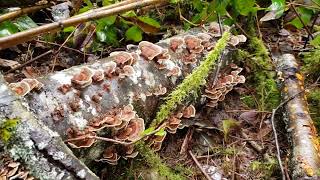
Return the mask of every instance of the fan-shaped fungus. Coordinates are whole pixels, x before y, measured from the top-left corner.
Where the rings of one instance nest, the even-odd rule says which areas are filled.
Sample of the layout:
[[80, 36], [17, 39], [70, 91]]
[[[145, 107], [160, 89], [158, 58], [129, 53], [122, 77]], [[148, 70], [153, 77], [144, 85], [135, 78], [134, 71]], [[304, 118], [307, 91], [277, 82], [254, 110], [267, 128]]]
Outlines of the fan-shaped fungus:
[[154, 58], [162, 53], [162, 47], [159, 46], [155, 44], [145, 41], [141, 41], [139, 44], [139, 48], [141, 52], [141, 56], [145, 57], [148, 60], [153, 60]]
[[94, 72], [90, 69], [86, 67], [82, 68], [79, 74], [74, 75], [72, 79], [71, 80], [72, 84], [77, 88], [81, 88], [80, 89], [84, 88], [88, 86], [92, 83], [92, 78], [94, 74]]
[[12, 90], [13, 91], [18, 95], [20, 96], [24, 96], [29, 92], [31, 91], [30, 85], [28, 83], [24, 82], [19, 82], [17, 83], [13, 83], [9, 84], [9, 86]]

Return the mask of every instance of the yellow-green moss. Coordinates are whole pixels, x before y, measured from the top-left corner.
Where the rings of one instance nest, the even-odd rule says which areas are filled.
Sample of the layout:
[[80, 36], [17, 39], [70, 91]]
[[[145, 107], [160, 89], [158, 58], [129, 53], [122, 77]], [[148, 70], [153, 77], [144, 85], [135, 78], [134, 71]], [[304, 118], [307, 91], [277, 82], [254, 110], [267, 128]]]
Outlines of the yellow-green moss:
[[320, 70], [319, 72], [320, 66], [320, 49], [318, 48], [310, 52], [303, 53], [303, 61], [304, 63], [302, 67], [302, 71], [306, 74], [310, 74], [316, 76], [314, 77], [318, 77], [320, 74]]
[[156, 126], [166, 119], [167, 119], [170, 114], [175, 109], [177, 105], [181, 104], [190, 94], [198, 91], [201, 86], [205, 84], [207, 77], [214, 66], [216, 61], [225, 48], [230, 36], [230, 32], [225, 32], [222, 37], [217, 43], [214, 49], [208, 55], [205, 61], [202, 62], [191, 74], [186, 77], [180, 85], [172, 92], [170, 94], [166, 99], [165, 104], [161, 105], [160, 109], [157, 114], [155, 120], [151, 124], [151, 128]]
[[316, 88], [316, 89], [311, 90], [307, 97], [308, 97], [308, 100], [310, 111], [311, 116], [317, 127], [317, 128], [319, 132], [320, 126], [320, 88]]
[[5, 120], [1, 125], [0, 123], [0, 139], [5, 142], [8, 142], [11, 137], [13, 132], [17, 125], [19, 121], [18, 119], [9, 119]]
[[259, 174], [259, 176], [263, 179], [270, 179], [272, 175], [276, 169], [277, 167], [278, 169], [278, 163], [276, 159], [274, 158], [269, 158], [268, 161], [258, 161], [256, 160], [251, 162], [250, 167], [254, 174]]
[[135, 146], [140, 153], [143, 158], [143, 159], [148, 166], [154, 169], [158, 172], [161, 177], [166, 177], [167, 179], [174, 180], [181, 180], [186, 179], [186, 178], [175, 172], [168, 167], [161, 159], [157, 154], [148, 147], [142, 143], [137, 143], [136, 146]]

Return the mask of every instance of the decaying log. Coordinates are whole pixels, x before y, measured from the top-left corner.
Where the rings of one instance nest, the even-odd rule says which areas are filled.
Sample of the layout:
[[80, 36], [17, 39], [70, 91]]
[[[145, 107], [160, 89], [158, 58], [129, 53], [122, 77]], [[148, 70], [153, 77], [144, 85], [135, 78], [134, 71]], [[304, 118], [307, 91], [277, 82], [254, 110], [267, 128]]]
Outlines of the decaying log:
[[22, 102], [9, 88], [6, 84], [2, 76], [0, 76], [0, 113], [1, 137], [9, 135], [3, 131], [3, 125], [10, 120], [16, 120], [20, 122], [15, 127], [15, 132], [11, 132], [11, 139], [7, 142], [0, 140], [0, 149], [4, 148], [4, 149], [13, 159], [23, 163], [33, 176], [39, 179], [98, 179], [83, 163], [78, 160], [64, 143], [58, 134], [44, 125], [34, 116]]
[[318, 175], [320, 167], [320, 161], [319, 146], [317, 138], [317, 132], [314, 125], [309, 113], [306, 96], [304, 90], [304, 81], [303, 77], [300, 72], [299, 67], [293, 54], [284, 54], [276, 58], [277, 70], [282, 73], [283, 87], [283, 100], [288, 101], [285, 105], [285, 119], [287, 123], [287, 130], [290, 134], [290, 138], [292, 146], [292, 156], [291, 161], [292, 175], [294, 179], [317, 179], [320, 177]]
[[1, 0], [0, 3], [0, 8], [12, 7], [16, 7], [31, 6], [36, 4], [39, 5], [45, 4], [49, 2], [53, 2], [57, 0], [45, 0], [47, 1], [41, 0]]
[[[213, 48], [220, 34], [219, 29], [211, 25], [209, 33], [203, 29], [194, 29], [190, 31], [159, 42], [156, 45], [145, 41], [140, 42], [139, 46], [129, 45], [127, 52], [114, 52], [107, 58], [99, 60], [93, 63], [75, 67], [37, 79], [44, 85], [40, 90], [33, 90], [25, 95], [25, 99], [31, 111], [46, 125], [51, 129], [57, 132], [63, 139], [89, 136], [93, 137], [97, 135], [129, 143], [133, 141], [134, 137], [123, 138], [128, 131], [125, 127], [130, 127], [141, 122], [138, 117], [143, 118], [145, 127], [149, 124], [154, 115], [160, 101], [162, 97], [172, 90], [175, 86], [199, 64], [201, 59]], [[103, 159], [108, 162], [114, 163], [114, 161], [106, 158], [102, 155], [105, 148], [109, 158], [109, 155], [114, 152], [112, 143], [87, 139], [83, 141], [68, 141], [69, 145], [74, 148], [84, 147], [79, 151], [75, 150], [77, 156], [87, 164]], [[20, 84], [10, 85], [19, 93], [24, 95], [24, 91], [16, 87]], [[224, 58], [230, 58], [231, 46], [225, 52]], [[121, 156], [111, 156], [116, 159]], [[70, 137], [70, 134], [76, 135]], [[122, 119], [125, 117], [129, 119]]]

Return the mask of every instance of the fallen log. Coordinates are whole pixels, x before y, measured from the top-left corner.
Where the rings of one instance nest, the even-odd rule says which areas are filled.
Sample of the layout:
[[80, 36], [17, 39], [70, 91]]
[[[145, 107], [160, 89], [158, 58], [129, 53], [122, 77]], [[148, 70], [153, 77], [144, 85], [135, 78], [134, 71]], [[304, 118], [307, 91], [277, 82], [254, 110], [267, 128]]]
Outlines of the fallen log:
[[319, 145], [317, 137], [317, 132], [309, 113], [307, 101], [304, 89], [304, 79], [300, 71], [294, 55], [290, 54], [284, 54], [275, 58], [277, 69], [282, 74], [283, 88], [282, 86], [283, 97], [285, 104], [284, 118], [287, 124], [287, 130], [290, 135], [290, 139], [292, 147], [292, 151], [291, 156], [292, 156], [290, 165], [293, 179], [319, 179], [320, 160]]
[[[114, 52], [107, 58], [99, 60], [93, 63], [75, 67], [34, 80], [24, 80], [18, 83], [10, 85], [12, 89], [25, 98], [29, 108], [46, 126], [55, 131], [73, 148], [76, 155], [90, 167], [96, 160], [115, 164], [121, 156], [125, 158], [135, 157], [137, 153], [129, 145], [140, 137], [142, 132], [151, 121], [162, 97], [172, 90], [175, 86], [199, 64], [201, 59], [213, 48], [220, 34], [220, 28], [214, 23], [207, 32], [203, 29], [194, 29], [187, 32], [162, 41], [156, 44], [143, 41], [138, 46], [128, 45], [128, 51]], [[224, 53], [223, 58], [229, 59], [233, 48], [230, 46]], [[234, 46], [241, 41], [237, 36], [233, 36], [231, 42]], [[124, 145], [119, 148], [113, 144], [120, 144]], [[42, 88], [38, 87], [43, 84]]]
[[[17, 160], [23, 163], [33, 176], [39, 179], [98, 179], [96, 175], [89, 170], [83, 163], [78, 160], [64, 143], [58, 134], [49, 129], [38, 120], [23, 104], [20, 98], [17, 97], [7, 86], [2, 76], [0, 76], [0, 138], [1, 136], [0, 144], [0, 148], [11, 155], [12, 159]], [[0, 178], [3, 174], [1, 163], [0, 164]]]

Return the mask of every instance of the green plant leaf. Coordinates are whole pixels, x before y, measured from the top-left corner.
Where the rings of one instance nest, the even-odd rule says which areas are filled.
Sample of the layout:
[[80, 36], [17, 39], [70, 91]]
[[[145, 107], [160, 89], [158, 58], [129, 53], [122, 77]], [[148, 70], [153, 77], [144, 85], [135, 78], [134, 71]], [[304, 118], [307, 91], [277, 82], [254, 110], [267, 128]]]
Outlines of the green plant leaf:
[[137, 26], [133, 26], [131, 27], [127, 30], [125, 34], [126, 38], [126, 40], [131, 40], [137, 42], [141, 41], [142, 39], [142, 35], [143, 31]]
[[91, 8], [88, 6], [86, 6], [84, 7], [79, 10], [79, 14], [83, 13], [90, 10]]
[[[305, 25], [308, 25], [310, 21], [313, 14], [313, 11], [309, 9], [302, 7], [298, 7], [297, 10], [301, 18], [301, 19]], [[294, 26], [299, 29], [303, 28], [303, 24], [302, 23], [298, 17], [297, 17], [290, 22], [288, 23]]]
[[158, 22], [154, 19], [150, 17], [146, 16], [139, 16], [138, 19], [144, 23], [149, 24], [147, 25], [153, 26], [157, 28], [160, 28], [161, 26], [159, 22]]
[[20, 31], [22, 31], [37, 27], [39, 26], [29, 17], [27, 16], [23, 16], [18, 18], [14, 21], [14, 23]]
[[135, 12], [133, 11], [127, 11], [129, 12], [124, 12], [126, 13], [121, 14], [121, 16], [129, 18], [127, 17], [136, 17], [137, 16]]
[[244, 0], [238, 1], [240, 0], [235, 0], [234, 3], [234, 5], [236, 9], [241, 15], [246, 16], [250, 14], [248, 13], [254, 12], [256, 11], [255, 4], [255, 0]]
[[201, 12], [192, 17], [191, 21], [194, 23], [199, 23], [204, 19], [206, 18], [208, 14], [207, 13], [207, 8], [203, 8]]
[[97, 23], [101, 25], [102, 26], [109, 26], [114, 24], [115, 22], [117, 17], [115, 16], [111, 16], [103, 18], [102, 18], [98, 20], [97, 19]]
[[315, 47], [320, 47], [320, 35], [317, 36], [311, 41], [310, 42], [311, 45]]
[[117, 31], [116, 31], [115, 27], [111, 26], [109, 27], [105, 27], [105, 28], [100, 30], [96, 32], [97, 38], [100, 42], [104, 42], [110, 45], [117, 46], [119, 44], [117, 35]]
[[222, 126], [224, 134], [224, 135], [225, 140], [232, 129], [239, 126], [241, 124], [237, 121], [232, 119], [227, 119], [222, 121]]
[[11, 35], [18, 32], [19, 30], [12, 22], [6, 21], [2, 23], [0, 23], [0, 37], [3, 37]]
[[69, 26], [71, 27], [67, 27], [63, 29], [63, 32], [67, 32], [70, 33], [74, 31], [75, 31], [76, 28], [73, 26]]
[[114, 0], [103, 0], [102, 3], [103, 6], [107, 6], [113, 4], [114, 2]]
[[226, 9], [229, 4], [230, 4], [230, 0], [212, 0], [214, 1], [210, 2], [208, 9], [209, 12], [215, 11], [221, 15], [225, 15], [226, 13]]
[[91, 1], [89, 0], [83, 0], [84, 4], [85, 2], [89, 8], [93, 8], [93, 5]]

